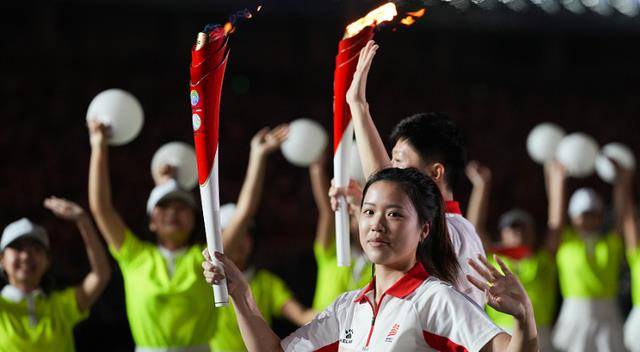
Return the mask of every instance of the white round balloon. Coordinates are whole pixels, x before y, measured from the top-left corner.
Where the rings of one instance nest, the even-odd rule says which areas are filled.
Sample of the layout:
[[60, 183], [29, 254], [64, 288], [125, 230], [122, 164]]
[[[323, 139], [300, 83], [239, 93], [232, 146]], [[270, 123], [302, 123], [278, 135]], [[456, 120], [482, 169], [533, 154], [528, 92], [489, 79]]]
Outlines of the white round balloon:
[[349, 162], [349, 178], [354, 180], [364, 186], [366, 180], [363, 173], [361, 160], [359, 154], [358, 148], [355, 139], [352, 145]]
[[527, 138], [527, 150], [531, 158], [536, 162], [540, 164], [544, 164], [554, 158], [557, 146], [565, 135], [565, 131], [559, 126], [553, 123], [547, 122], [538, 125], [532, 129]]
[[176, 180], [183, 189], [190, 190], [196, 186], [198, 180], [197, 171], [196, 157], [194, 148], [189, 144], [181, 142], [171, 142], [164, 145], [157, 150], [152, 159], [151, 166], [151, 171], [154, 181], [158, 177], [160, 169], [165, 165], [170, 165], [176, 169]]
[[315, 161], [326, 149], [328, 138], [325, 129], [318, 123], [312, 120], [305, 118], [300, 118], [289, 123], [289, 134], [286, 140], [282, 143], [281, 148], [283, 155], [288, 161], [297, 166], [306, 167]]
[[609, 159], [610, 158], [616, 161], [622, 167], [628, 169], [635, 169], [636, 163], [635, 157], [631, 149], [620, 143], [614, 142], [606, 145], [602, 148], [597, 158], [595, 168], [596, 166], [596, 171], [600, 178], [607, 182], [612, 183], [616, 180], [616, 171], [614, 166]]
[[234, 203], [227, 203], [223, 205], [222, 205], [219, 210], [220, 224], [222, 230], [226, 229], [231, 222], [236, 211], [236, 204]]
[[593, 173], [598, 152], [598, 144], [592, 137], [582, 133], [573, 133], [563, 138], [558, 145], [556, 152], [556, 158], [567, 170], [568, 176], [579, 177], [586, 177]]
[[130, 142], [138, 135], [142, 127], [144, 120], [144, 115], [142, 107], [138, 100], [129, 92], [119, 89], [108, 89], [98, 94], [91, 102], [88, 108], [86, 117], [87, 121], [91, 119], [96, 119], [110, 127], [109, 144], [114, 145], [122, 145]]

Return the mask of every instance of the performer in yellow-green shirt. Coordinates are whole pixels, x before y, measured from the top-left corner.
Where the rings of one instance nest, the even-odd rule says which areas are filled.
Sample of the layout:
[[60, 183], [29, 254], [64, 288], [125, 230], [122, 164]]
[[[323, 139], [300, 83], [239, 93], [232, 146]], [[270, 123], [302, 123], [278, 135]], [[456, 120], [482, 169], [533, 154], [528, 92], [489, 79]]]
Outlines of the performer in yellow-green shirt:
[[[467, 166], [466, 173], [473, 186], [468, 208], [467, 217], [476, 228], [488, 250], [489, 261], [500, 270], [493, 256], [494, 254], [500, 257], [514, 274], [518, 277], [530, 298], [535, 313], [540, 351], [553, 351], [550, 332], [557, 307], [557, 272], [555, 259], [558, 243], [558, 235], [562, 227], [562, 221], [557, 210], [565, 206], [561, 197], [564, 186], [564, 171], [559, 164], [550, 164], [545, 171], [548, 201], [548, 227], [541, 238], [536, 238], [535, 222], [532, 216], [523, 210], [517, 209], [510, 210], [500, 217], [498, 226], [500, 242], [496, 244], [489, 243], [486, 227], [491, 181], [491, 173], [488, 168], [472, 160]], [[507, 331], [514, 331], [514, 317], [499, 312], [487, 306], [486, 312], [494, 322]]]
[[215, 330], [215, 315], [219, 312], [213, 306], [212, 286], [205, 284], [198, 275], [200, 271], [201, 253], [205, 246], [196, 244], [171, 251], [166, 248], [141, 240], [126, 228], [123, 241], [117, 250], [112, 244], [109, 247], [121, 270], [124, 280], [126, 309], [130, 327], [138, 351], [147, 351], [160, 350], [167, 347], [189, 347], [196, 350], [208, 350], [207, 346]]
[[[299, 326], [311, 321], [315, 314], [313, 310], [303, 307], [294, 297], [283, 281], [271, 272], [261, 269], [256, 269], [251, 263], [250, 258], [254, 245], [251, 228], [263, 193], [267, 160], [268, 156], [278, 148], [288, 135], [288, 128], [285, 124], [271, 130], [264, 128], [254, 136], [251, 142], [251, 150], [245, 178], [238, 200], [237, 206], [233, 204], [227, 204], [221, 207], [220, 215], [225, 254], [242, 270], [251, 288], [252, 293], [263, 316], [270, 324], [274, 318], [283, 317]], [[215, 311], [218, 318], [217, 329], [213, 337], [211, 346], [215, 352], [246, 351], [237, 322], [233, 307], [226, 307]]]
[[10, 224], [4, 229], [0, 243], [0, 268], [8, 283], [0, 292], [0, 352], [31, 351], [55, 351], [68, 352], [75, 351], [73, 332], [74, 326], [89, 315], [89, 309], [95, 302], [106, 286], [111, 273], [105, 250], [99, 240], [90, 218], [81, 207], [67, 200], [52, 197], [45, 200], [45, 206], [57, 216], [76, 223], [82, 236], [90, 263], [91, 270], [79, 285], [59, 291], [47, 292], [40, 286], [42, 278], [50, 266], [49, 239], [45, 229], [24, 218]]
[[632, 352], [640, 352], [640, 271], [640, 247], [638, 247], [638, 237], [635, 237], [634, 246], [627, 250], [627, 257], [631, 274], [632, 300], [633, 306], [632, 310], [627, 319], [624, 327], [625, 339], [625, 344], [628, 350]]
[[[360, 204], [349, 203], [349, 209], [351, 221], [351, 265], [347, 267], [338, 267], [337, 262], [337, 256], [335, 238], [334, 212], [332, 211], [327, 192], [329, 188], [329, 181], [326, 173], [325, 156], [322, 156], [310, 166], [310, 176], [315, 202], [318, 209], [318, 223], [313, 248], [317, 266], [316, 285], [312, 306], [315, 311], [319, 312], [325, 309], [343, 293], [366, 286], [372, 280], [372, 265], [362, 250], [359, 242], [357, 218], [359, 211]], [[347, 190], [351, 193], [363, 193], [358, 181], [352, 179]]]
[[622, 316], [616, 301], [622, 262], [624, 258], [623, 240], [620, 235], [628, 235], [629, 216], [633, 216], [632, 206], [632, 173], [618, 168], [613, 193], [614, 217], [615, 221], [613, 230], [603, 232], [604, 204], [599, 195], [593, 189], [583, 188], [576, 190], [569, 201], [568, 212], [572, 225], [562, 233], [561, 240], [556, 259], [558, 267], [560, 288], [564, 299], [558, 319], [554, 328], [553, 337], [554, 347], [561, 351], [624, 351]]
[[201, 252], [205, 246], [192, 243], [192, 234], [195, 223], [196, 204], [192, 194], [182, 189], [174, 179], [176, 170], [165, 164], [156, 180], [157, 186], [152, 190], [147, 203], [147, 212], [149, 216], [149, 229], [157, 238], [157, 245], [140, 240], [124, 222], [112, 203], [108, 164], [107, 127], [96, 121], [90, 121], [89, 128], [92, 148], [89, 177], [89, 197], [90, 205], [98, 226], [122, 272], [124, 280], [127, 315], [137, 352], [170, 351], [209, 351], [209, 343], [215, 331], [215, 309], [213, 305], [213, 290], [199, 276], [201, 272]]

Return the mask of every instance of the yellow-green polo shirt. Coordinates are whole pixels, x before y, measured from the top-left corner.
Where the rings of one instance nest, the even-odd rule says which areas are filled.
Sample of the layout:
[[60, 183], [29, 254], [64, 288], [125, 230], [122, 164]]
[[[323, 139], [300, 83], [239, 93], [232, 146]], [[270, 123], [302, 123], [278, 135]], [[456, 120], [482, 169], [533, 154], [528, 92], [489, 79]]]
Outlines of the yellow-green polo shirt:
[[76, 324], [88, 316], [88, 311], [79, 311], [74, 287], [59, 291], [55, 291], [48, 295], [35, 297], [35, 321], [30, 313], [27, 301], [13, 302], [0, 297], [0, 351], [4, 352], [29, 351], [53, 351], [68, 352], [75, 351], [73, 328]]
[[587, 298], [606, 299], [615, 297], [618, 290], [620, 267], [624, 253], [622, 241], [619, 235], [612, 233], [604, 234], [597, 238], [592, 245], [588, 246], [584, 239], [570, 227], [563, 232], [561, 241], [556, 258], [558, 269], [561, 292], [564, 298]]
[[206, 283], [202, 275], [202, 254], [203, 246], [193, 245], [182, 255], [177, 257], [173, 275], [169, 276], [166, 261], [156, 245], [138, 239], [130, 230], [126, 230], [124, 240], [119, 250], [110, 246], [110, 251], [118, 263], [123, 275], [124, 281], [127, 314], [133, 338], [138, 347], [179, 347], [207, 345], [215, 332], [215, 313], [212, 287]]

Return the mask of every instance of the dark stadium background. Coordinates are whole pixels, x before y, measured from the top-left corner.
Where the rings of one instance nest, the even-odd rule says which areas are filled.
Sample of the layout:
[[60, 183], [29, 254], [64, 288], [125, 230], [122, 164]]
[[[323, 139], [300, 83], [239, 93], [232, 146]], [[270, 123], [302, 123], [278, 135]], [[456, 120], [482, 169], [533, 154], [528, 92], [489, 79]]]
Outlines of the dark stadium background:
[[[233, 34], [222, 99], [220, 163], [222, 202], [235, 201], [245, 173], [251, 135], [262, 127], [308, 116], [331, 128], [333, 59], [345, 25], [382, 2], [374, 1], [294, 1], [167, 0], [91, 1], [7, 2], [0, 3], [0, 181], [0, 226], [25, 216], [45, 225], [52, 236], [53, 276], [58, 287], [77, 283], [89, 267], [77, 229], [45, 212], [40, 203], [50, 194], [67, 197], [87, 206], [86, 197], [89, 150], [84, 114], [91, 99], [101, 90], [117, 87], [130, 91], [140, 99], [145, 111], [145, 126], [133, 143], [110, 149], [114, 201], [128, 225], [150, 239], [144, 205], [152, 185], [149, 169], [151, 156], [162, 143], [177, 140], [192, 143], [188, 86], [189, 51], [197, 33], [206, 23], [225, 22], [228, 15], [241, 8], [262, 5], [262, 11]], [[494, 175], [489, 226], [494, 229], [499, 214], [517, 205], [534, 213], [540, 229], [546, 222], [546, 201], [541, 167], [533, 163], [526, 153], [525, 142], [528, 131], [539, 122], [554, 121], [570, 132], [582, 131], [593, 135], [601, 145], [616, 140], [640, 150], [637, 119], [640, 111], [640, 18], [628, 18], [622, 15], [572, 14], [564, 10], [552, 16], [532, 7], [518, 14], [500, 5], [490, 12], [473, 6], [464, 12], [442, 3], [428, 3], [427, 15], [411, 28], [383, 28], [376, 36], [381, 48], [374, 62], [368, 90], [371, 112], [385, 137], [396, 122], [409, 114], [425, 111], [447, 111], [466, 132], [470, 157], [491, 166]], [[264, 197], [257, 219], [259, 240], [254, 260], [281, 275], [304, 303], [311, 304], [316, 270], [312, 252], [316, 215], [307, 170], [292, 166], [278, 152], [270, 159]], [[105, 293], [93, 309], [91, 317], [75, 329], [78, 351], [124, 351], [133, 349], [125, 314], [121, 275], [116, 271]], [[570, 180], [570, 189], [590, 184], [610, 199], [610, 188], [594, 176], [581, 180]], [[457, 197], [465, 207], [471, 185], [465, 180], [458, 185]], [[292, 331], [290, 325], [281, 321], [275, 325], [280, 335]], [[630, 298], [621, 296], [620, 305], [627, 310]]]

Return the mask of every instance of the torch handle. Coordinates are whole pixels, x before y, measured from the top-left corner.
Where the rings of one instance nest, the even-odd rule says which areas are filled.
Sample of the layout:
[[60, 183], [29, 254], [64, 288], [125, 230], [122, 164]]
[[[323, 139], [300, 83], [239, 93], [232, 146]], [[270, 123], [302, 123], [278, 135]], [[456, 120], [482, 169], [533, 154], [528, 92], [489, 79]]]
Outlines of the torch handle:
[[[223, 266], [216, 258], [214, 254], [216, 251], [224, 254], [219, 211], [220, 207], [219, 203], [218, 176], [218, 171], [217, 152], [213, 164], [213, 168], [209, 178], [205, 183], [200, 185], [200, 191], [202, 203], [202, 207], [208, 251], [213, 261], [214, 265], [221, 267]], [[213, 285], [214, 297], [214, 303], [216, 307], [220, 307], [227, 306], [229, 301], [226, 279], [218, 285]]]
[[[351, 251], [350, 242], [350, 233], [348, 203], [345, 197], [340, 197], [338, 208], [335, 213], [336, 237], [337, 265], [341, 267], [350, 266], [350, 255]], [[334, 154], [334, 182], [337, 187], [348, 187], [349, 179], [349, 168], [351, 149], [353, 146], [353, 123], [350, 121], [346, 127]]]
[[337, 265], [340, 267], [346, 267], [350, 266], [351, 262], [350, 235], [349, 227], [350, 217], [349, 219], [348, 205], [345, 197], [339, 197], [339, 208], [335, 211], [336, 233], [336, 243]]

